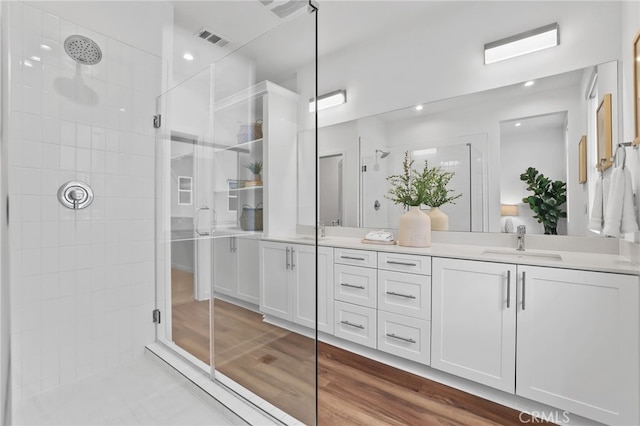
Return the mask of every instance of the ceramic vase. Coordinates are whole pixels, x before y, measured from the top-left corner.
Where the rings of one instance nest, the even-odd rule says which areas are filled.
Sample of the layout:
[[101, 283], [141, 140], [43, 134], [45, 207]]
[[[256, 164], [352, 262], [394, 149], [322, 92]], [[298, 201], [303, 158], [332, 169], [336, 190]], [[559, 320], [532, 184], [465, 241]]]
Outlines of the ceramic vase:
[[398, 237], [398, 243], [400, 246], [415, 247], [430, 247], [431, 243], [431, 221], [429, 216], [420, 210], [419, 206], [411, 206], [408, 211], [403, 214], [400, 219]]
[[427, 213], [430, 218], [431, 222], [431, 229], [438, 231], [448, 231], [449, 225], [448, 216], [437, 207], [432, 207]]

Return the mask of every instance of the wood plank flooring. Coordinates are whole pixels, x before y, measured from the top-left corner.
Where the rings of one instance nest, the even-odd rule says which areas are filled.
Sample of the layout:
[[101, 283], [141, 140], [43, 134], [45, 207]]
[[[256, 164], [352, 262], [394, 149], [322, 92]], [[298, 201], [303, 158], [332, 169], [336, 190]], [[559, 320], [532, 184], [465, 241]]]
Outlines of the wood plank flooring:
[[[522, 425], [517, 411], [323, 343], [318, 341], [318, 424], [335, 426], [364, 425], [461, 425]], [[217, 299], [214, 303], [215, 340], [214, 344], [215, 364], [218, 370], [294, 417], [310, 425], [315, 424], [315, 344], [313, 340], [263, 322], [260, 314]], [[173, 315], [173, 337], [175, 343], [209, 364], [209, 304], [184, 297], [177, 297]]]

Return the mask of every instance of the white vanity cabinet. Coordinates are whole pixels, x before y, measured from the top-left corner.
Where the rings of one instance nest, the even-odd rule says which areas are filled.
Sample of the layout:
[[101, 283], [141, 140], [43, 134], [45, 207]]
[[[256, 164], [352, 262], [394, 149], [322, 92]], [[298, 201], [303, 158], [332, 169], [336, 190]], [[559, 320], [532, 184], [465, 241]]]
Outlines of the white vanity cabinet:
[[516, 394], [576, 413], [607, 424], [624, 425], [640, 425], [640, 398], [639, 367], [640, 363], [639, 294], [639, 278], [635, 276], [527, 266], [518, 266], [519, 296], [517, 323], [517, 349]]
[[223, 237], [216, 237], [213, 244], [214, 278], [214, 292], [233, 297], [257, 305], [259, 304], [259, 261], [258, 238], [253, 236], [241, 237], [231, 235]]
[[432, 290], [432, 325], [431, 366], [438, 369], [511, 393], [515, 391], [516, 297], [516, 265], [451, 259], [433, 258]]
[[334, 333], [337, 337], [372, 348], [377, 348], [377, 272], [376, 268], [377, 262], [377, 255], [375, 251], [334, 248]]
[[384, 252], [379, 252], [377, 277], [378, 289], [377, 306], [378, 322], [377, 326], [378, 336], [377, 349], [395, 355], [426, 365], [430, 365], [431, 303], [431, 257], [425, 256]]
[[639, 280], [637, 276], [485, 262], [435, 258], [433, 262], [432, 345], [432, 367], [496, 388], [609, 424], [639, 424], [640, 419], [638, 411], [640, 342], [638, 313], [639, 303]]
[[[315, 246], [268, 241], [260, 241], [260, 311], [269, 315], [311, 328], [315, 328], [316, 304], [316, 257]], [[333, 249], [329, 247], [318, 247], [318, 330], [333, 334]]]

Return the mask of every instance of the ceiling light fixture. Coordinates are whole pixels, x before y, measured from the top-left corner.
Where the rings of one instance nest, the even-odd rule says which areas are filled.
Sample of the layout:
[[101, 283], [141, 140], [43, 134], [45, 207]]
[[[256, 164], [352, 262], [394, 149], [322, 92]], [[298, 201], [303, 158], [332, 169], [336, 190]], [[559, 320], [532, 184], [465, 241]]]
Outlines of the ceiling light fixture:
[[49, 45], [43, 44], [41, 44], [40, 47], [43, 50], [47, 51], [51, 51], [52, 49]]
[[417, 105], [416, 108], [417, 111], [419, 111], [423, 110], [423, 105]]
[[548, 25], [515, 35], [493, 42], [484, 45], [485, 59], [485, 64], [488, 64], [553, 47], [559, 45], [559, 27], [557, 23]]
[[515, 122], [515, 127], [520, 127], [521, 125], [520, 121], [519, 123], [518, 121], [516, 124]]
[[191, 53], [187, 52], [183, 55], [184, 60], [190, 61], [194, 60], [194, 56]]
[[533, 86], [536, 83], [533, 81], [528, 81], [524, 83], [524, 86], [527, 87]]
[[315, 98], [309, 98], [309, 112], [316, 112], [316, 102], [318, 111], [328, 108], [346, 103], [347, 99], [346, 94], [346, 90], [342, 89], [327, 93], [317, 97], [317, 103]]

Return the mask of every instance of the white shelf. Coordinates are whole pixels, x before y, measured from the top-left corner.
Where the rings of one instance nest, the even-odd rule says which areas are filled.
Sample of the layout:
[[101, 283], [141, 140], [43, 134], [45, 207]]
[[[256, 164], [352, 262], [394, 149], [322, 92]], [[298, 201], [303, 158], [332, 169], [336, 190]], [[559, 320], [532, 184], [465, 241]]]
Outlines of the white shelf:
[[216, 144], [214, 145], [215, 149], [215, 152], [226, 151], [230, 150], [233, 151], [239, 151], [249, 153], [251, 145], [263, 142], [263, 138], [261, 138], [234, 145]]

